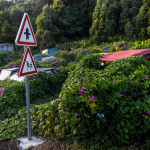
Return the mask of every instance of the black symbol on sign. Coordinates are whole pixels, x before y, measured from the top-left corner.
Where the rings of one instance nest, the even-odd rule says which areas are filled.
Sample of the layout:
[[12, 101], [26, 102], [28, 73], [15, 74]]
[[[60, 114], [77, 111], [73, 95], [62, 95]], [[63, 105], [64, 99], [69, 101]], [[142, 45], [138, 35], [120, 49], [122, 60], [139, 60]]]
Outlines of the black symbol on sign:
[[26, 32], [23, 33], [26, 34], [26, 40], [29, 40], [29, 36], [30, 34], [28, 28], [26, 28]]
[[32, 63], [28, 63], [28, 61], [26, 61], [27, 71], [29, 67], [30, 69], [30, 71], [32, 67]]

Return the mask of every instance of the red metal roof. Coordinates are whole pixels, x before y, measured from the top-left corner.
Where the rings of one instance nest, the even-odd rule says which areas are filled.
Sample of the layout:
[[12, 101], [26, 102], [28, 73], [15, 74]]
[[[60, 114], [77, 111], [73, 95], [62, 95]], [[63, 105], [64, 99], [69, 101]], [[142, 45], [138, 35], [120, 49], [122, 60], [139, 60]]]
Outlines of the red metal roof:
[[[127, 58], [131, 56], [145, 55], [150, 54], [150, 49], [140, 49], [138, 50], [128, 50], [116, 52], [110, 53], [104, 55], [103, 58], [101, 56], [100, 60], [102, 61], [106, 61], [113, 62], [118, 59]], [[149, 59], [147, 58], [149, 57], [145, 58], [145, 59]]]

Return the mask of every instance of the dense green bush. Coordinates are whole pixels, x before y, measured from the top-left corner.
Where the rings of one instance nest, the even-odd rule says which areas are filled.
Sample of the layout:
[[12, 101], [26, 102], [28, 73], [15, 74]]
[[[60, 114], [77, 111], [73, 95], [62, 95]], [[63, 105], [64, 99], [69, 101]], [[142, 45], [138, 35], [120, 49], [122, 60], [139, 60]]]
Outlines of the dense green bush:
[[[52, 96], [58, 92], [61, 88], [63, 83], [66, 79], [68, 75], [68, 71], [71, 71], [75, 68], [71, 66], [66, 68], [62, 67], [59, 68], [57, 74], [51, 75], [47, 75], [47, 74], [43, 72], [39, 72], [38, 75], [33, 75], [31, 78], [30, 86], [31, 88], [30, 93], [31, 91], [31, 99], [30, 99], [32, 104], [40, 104], [38, 105], [31, 105], [31, 116], [32, 124], [31, 122], [32, 127], [32, 131], [36, 134], [43, 135], [43, 136], [55, 134], [55, 133], [57, 129], [54, 130], [55, 125], [59, 124], [58, 109], [58, 105], [60, 102], [60, 100], [55, 100], [51, 102], [48, 102], [44, 104], [43, 105], [42, 100], [44, 100], [44, 98], [49, 100], [51, 96]], [[3, 117], [1, 114], [1, 119], [7, 117], [8, 119], [2, 120], [4, 121], [1, 120], [0, 129], [0, 139], [8, 139], [15, 138], [21, 136], [25, 136], [26, 134], [26, 110], [25, 108], [21, 109], [23, 105], [24, 107], [25, 105], [25, 88], [20, 86], [20, 90], [24, 90], [24, 93], [22, 92], [24, 99], [18, 102], [19, 104], [18, 108], [15, 108], [16, 105], [13, 103], [15, 102], [14, 98], [12, 103], [10, 103], [11, 107], [11, 111], [12, 109], [16, 112], [12, 112], [12, 110], [9, 114], [7, 111], [9, 109], [3, 109]], [[19, 111], [16, 116], [14, 114], [19, 110]], [[18, 94], [16, 93], [12, 93], [16, 96]], [[3, 105], [6, 105], [5, 101]], [[36, 102], [39, 100], [39, 103]], [[22, 83], [23, 85], [24, 87], [24, 83]]]
[[66, 50], [65, 51], [69, 48], [76, 49], [81, 48], [85, 48], [91, 46], [92, 42], [91, 43], [91, 39], [87, 39], [89, 38], [75, 41], [70, 42], [72, 41], [68, 42], [66, 42], [62, 44], [56, 44], [56, 48], [57, 47], [62, 50]]
[[25, 105], [26, 100], [25, 99], [25, 87], [24, 83], [20, 83], [12, 81], [8, 79], [5, 81], [1, 81], [0, 83], [1, 89], [3, 89], [3, 91], [1, 91], [0, 97], [1, 95], [0, 102], [0, 109], [1, 113], [0, 116], [0, 120], [2, 120], [6, 118], [13, 117], [11, 116], [18, 112], [17, 111], [18, 109]]
[[19, 67], [21, 63], [22, 60], [20, 58], [19, 60], [11, 62], [6, 65], [2, 67], [1, 68], [1, 69], [14, 68]]
[[[53, 95], [52, 91], [48, 89], [53, 89], [57, 91], [57, 88], [62, 91], [59, 94], [59, 99], [37, 106], [33, 106], [31, 111], [32, 123], [32, 131], [36, 134], [44, 136], [52, 135], [60, 137], [77, 137], [80, 139], [93, 141], [94, 143], [93, 149], [100, 146], [107, 147], [114, 145], [123, 146], [138, 143], [148, 143], [149, 136], [150, 112], [150, 92], [149, 88], [150, 84], [150, 63], [141, 56], [135, 57], [131, 57], [127, 59], [118, 60], [111, 63], [107, 63], [103, 66], [99, 66], [101, 62], [99, 62], [99, 54], [92, 55], [92, 54], [83, 58], [78, 65], [76, 64], [72, 65], [68, 68], [61, 67], [62, 75], [57, 73], [56, 79], [51, 82], [51, 78], [44, 73], [40, 72], [36, 77], [32, 75], [31, 86], [36, 85], [31, 94], [34, 98], [41, 94], [44, 98], [43, 88], [47, 96], [48, 94]], [[10, 119], [2, 120], [0, 127], [0, 139], [14, 138], [25, 134], [26, 124], [25, 110], [22, 108], [16, 116]], [[40, 88], [38, 86], [45, 82], [47, 82]], [[63, 87], [57, 87], [57, 85], [63, 85]], [[2, 95], [5, 96], [5, 89]], [[147, 148], [149, 148], [148, 144], [146, 144]], [[89, 148], [88, 145], [85, 147]], [[37, 91], [38, 95], [36, 95]]]
[[[148, 138], [150, 118], [147, 115], [147, 111], [149, 111], [150, 103], [150, 93], [149, 88], [150, 82], [149, 78], [150, 76], [150, 72], [149, 70], [150, 64], [141, 56], [137, 57], [132, 57], [128, 59], [119, 60], [106, 67], [103, 71], [94, 71], [89, 69], [81, 68], [77, 68], [69, 77], [64, 85], [60, 94], [60, 98], [62, 100], [59, 106], [59, 111], [61, 115], [59, 130], [59, 134], [65, 135], [72, 133], [72, 135], [84, 136], [88, 136], [101, 143], [114, 144], [124, 143], [135, 142]], [[64, 127], [66, 132], [63, 134], [62, 127]]]
[[[31, 104], [39, 103], [43, 103], [44, 102], [49, 101], [50, 98], [48, 97], [53, 97], [60, 92], [62, 85], [65, 81], [68, 75], [68, 68], [59, 68], [56, 74], [48, 74], [44, 72], [38, 72], [37, 75], [32, 75], [30, 78], [30, 100]], [[20, 82], [14, 81], [8, 79], [5, 81], [1, 81], [1, 89], [0, 108], [1, 113], [0, 116], [0, 120], [2, 120], [6, 118], [6, 117], [9, 118], [16, 114], [19, 109], [26, 105], [25, 88], [25, 84], [24, 82]]]
[[90, 54], [100, 53], [103, 52], [99, 49], [89, 48], [86, 49], [80, 48], [78, 49], [73, 51], [75, 54], [76, 52], [77, 57], [76, 55], [76, 61], [79, 61], [84, 57]]
[[[105, 43], [105, 47], [109, 48], [109, 53], [117, 51], [127, 50], [131, 50], [144, 49], [149, 49], [150, 47], [150, 39], [149, 39], [142, 41], [143, 40], [139, 41], [135, 40], [137, 41], [132, 40], [134, 41], [121, 40], [121, 36], [118, 42]], [[112, 39], [111, 40], [112, 42]]]
[[38, 72], [38, 74], [37, 75], [33, 75], [31, 78], [30, 86], [31, 88], [31, 98], [35, 99], [36, 101], [39, 98], [43, 98], [43, 99], [50, 96], [54, 96], [55, 94], [60, 92], [62, 85], [65, 81], [68, 75], [68, 71], [67, 67], [66, 69], [62, 67], [58, 69], [56, 74], [48, 74], [44, 72]]
[[76, 56], [74, 53], [70, 52], [62, 51], [60, 51], [54, 54], [54, 56], [56, 56], [58, 58], [64, 59], [68, 65], [69, 61], [70, 62], [74, 61]]
[[100, 61], [100, 57], [104, 57], [100, 54], [91, 54], [89, 55], [88, 55], [85, 57], [80, 61], [79, 68], [83, 68], [81, 67], [86, 68], [98, 70], [100, 70], [105, 68], [107, 64], [111, 64], [107, 62], [104, 63]]
[[[5, 67], [9, 64], [8, 63], [12, 64], [9, 62], [13, 62], [18, 60], [19, 58], [20, 60], [20, 56], [16, 55], [18, 54], [10, 53], [0, 53], [0, 67]], [[14, 63], [13, 65], [15, 65]]]
[[46, 61], [36, 62], [36, 67], [40, 68], [44, 67], [49, 68], [47, 67], [54, 68], [58, 68], [60, 66], [67, 66], [67, 64], [65, 60], [66, 59], [59, 58], [57, 58], [52, 60]]
[[[32, 135], [35, 134], [46, 136], [49, 135], [54, 135], [55, 131], [54, 130], [55, 125], [59, 123], [58, 109], [58, 105], [60, 102], [60, 100], [53, 100], [55, 101], [48, 102], [44, 104], [35, 105], [31, 105], [31, 117]], [[4, 119], [6, 120], [1, 121], [0, 128], [0, 140], [8, 139], [12, 139], [17, 138], [22, 136], [26, 136], [27, 126], [26, 122], [27, 118], [26, 117], [26, 112], [27, 114], [25, 107], [18, 111], [17, 115], [12, 117], [13, 118]]]

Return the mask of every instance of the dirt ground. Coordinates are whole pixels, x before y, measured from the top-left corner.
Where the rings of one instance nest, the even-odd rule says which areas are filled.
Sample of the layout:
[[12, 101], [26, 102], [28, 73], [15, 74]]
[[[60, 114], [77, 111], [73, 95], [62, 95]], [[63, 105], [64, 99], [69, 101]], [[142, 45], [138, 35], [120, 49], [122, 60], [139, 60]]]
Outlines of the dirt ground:
[[0, 141], [0, 150], [19, 150], [18, 147], [18, 141], [16, 140], [11, 141], [7, 140], [3, 141]]
[[[54, 138], [49, 138], [46, 142], [37, 146], [33, 146], [28, 149], [29, 150], [80, 150], [79, 146], [76, 144], [72, 144], [71, 146], [67, 146], [69, 145], [64, 141], [58, 141]], [[18, 148], [19, 142], [18, 140], [8, 141], [10, 140], [6, 140], [4, 141], [0, 141], [0, 150], [21, 150]]]

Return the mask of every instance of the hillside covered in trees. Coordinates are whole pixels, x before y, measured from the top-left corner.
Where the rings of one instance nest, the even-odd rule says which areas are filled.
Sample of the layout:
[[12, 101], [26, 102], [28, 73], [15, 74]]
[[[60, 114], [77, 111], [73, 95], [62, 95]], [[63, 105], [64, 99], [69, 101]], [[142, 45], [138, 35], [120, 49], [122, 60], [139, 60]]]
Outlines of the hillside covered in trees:
[[[17, 32], [24, 13], [28, 13], [37, 40], [38, 46], [30, 50], [35, 53], [47, 48], [55, 46], [60, 50], [52, 55], [57, 58], [55, 60], [35, 62], [37, 68], [54, 68], [58, 70], [56, 74], [43, 72], [39, 72], [35, 75], [30, 76], [30, 83], [31, 123], [32, 135], [39, 136], [47, 140], [54, 136], [55, 141], [59, 140], [66, 143], [66, 149], [71, 150], [79, 149], [90, 150], [111, 149], [109, 150], [150, 149], [150, 68], [150, 61], [143, 58], [143, 56], [133, 56], [127, 59], [123, 59], [112, 62], [101, 62], [100, 58], [105, 49], [109, 53], [116, 51], [150, 48], [150, 0], [14, 0], [12, 1], [0, 0], [0, 43], [9, 43], [14, 44]], [[25, 82], [17, 82], [8, 78], [0, 81], [0, 142], [10, 142], [19, 138], [27, 135], [27, 126], [25, 94]], [[10, 53], [0, 53], [0, 69], [20, 67], [22, 55], [21, 47], [16, 47], [14, 54]], [[0, 143], [0, 150], [3, 145]], [[66, 51], [67, 48], [73, 48], [69, 50]]]
[[100, 43], [104, 41], [107, 41], [109, 37], [122, 36], [128, 38], [139, 38], [146, 39], [150, 37], [150, 0], [15, 0], [11, 1], [1, 0], [0, 3], [0, 43], [14, 43], [17, 32], [20, 25], [21, 20], [25, 11], [29, 15], [38, 43], [38, 48], [39, 50], [52, 47], [59, 43], [63, 43], [70, 40], [86, 37], [90, 37], [92, 43]]

